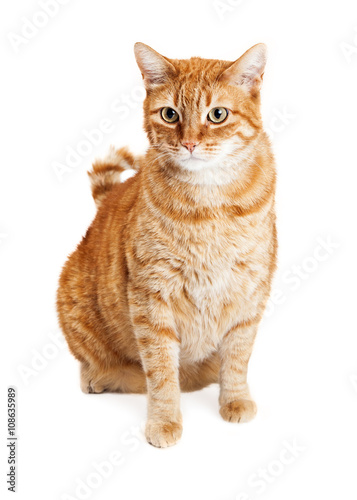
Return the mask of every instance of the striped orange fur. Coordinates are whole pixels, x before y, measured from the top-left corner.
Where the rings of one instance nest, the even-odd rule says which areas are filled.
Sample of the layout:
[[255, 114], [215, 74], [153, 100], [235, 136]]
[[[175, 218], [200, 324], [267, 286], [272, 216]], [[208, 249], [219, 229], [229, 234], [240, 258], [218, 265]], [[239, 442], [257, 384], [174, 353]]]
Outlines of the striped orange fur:
[[[247, 384], [247, 368], [258, 326], [268, 298], [275, 265], [277, 248], [274, 204], [276, 172], [269, 141], [262, 127], [260, 111], [260, 92], [266, 57], [265, 45], [255, 45], [235, 62], [202, 59], [176, 60], [165, 58], [144, 44], [135, 44], [135, 54], [148, 93], [144, 103], [144, 124], [150, 143], [146, 155], [136, 158], [127, 150], [111, 151], [109, 159], [95, 163], [90, 174], [93, 195], [99, 208], [96, 216], [85, 236], [65, 265], [61, 275], [57, 301], [59, 320], [71, 351], [81, 364], [81, 387], [84, 392], [110, 391], [148, 393], [147, 439], [153, 445], [163, 447], [174, 444], [181, 436], [180, 391], [193, 391], [218, 381], [220, 385], [220, 413], [224, 419], [234, 422], [248, 422], [257, 412]], [[134, 167], [137, 174], [121, 184], [119, 172]]]

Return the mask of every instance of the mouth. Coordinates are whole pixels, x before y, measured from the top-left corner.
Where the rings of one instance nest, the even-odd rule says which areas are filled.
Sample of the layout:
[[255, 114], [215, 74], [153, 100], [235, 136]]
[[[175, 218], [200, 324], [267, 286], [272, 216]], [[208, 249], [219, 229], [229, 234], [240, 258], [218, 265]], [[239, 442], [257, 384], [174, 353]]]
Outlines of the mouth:
[[193, 154], [190, 154], [190, 156], [178, 157], [176, 160], [180, 167], [184, 169], [185, 170], [194, 172], [195, 171], [201, 170], [207, 168], [209, 165], [209, 160]]
[[191, 160], [196, 161], [206, 162], [208, 160], [204, 158], [197, 155], [194, 154], [196, 153], [190, 153], [189, 156], [186, 156], [180, 160], [183, 161], [187, 162]]

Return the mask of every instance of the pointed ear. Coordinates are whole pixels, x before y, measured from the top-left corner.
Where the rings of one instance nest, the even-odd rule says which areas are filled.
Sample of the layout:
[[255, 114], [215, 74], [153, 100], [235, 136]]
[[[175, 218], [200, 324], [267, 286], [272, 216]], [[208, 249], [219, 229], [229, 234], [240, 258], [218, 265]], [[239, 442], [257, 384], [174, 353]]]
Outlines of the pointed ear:
[[257, 95], [261, 87], [267, 56], [267, 49], [265, 44], [261, 43], [252, 47], [242, 55], [239, 59], [234, 62], [224, 71], [220, 77], [220, 80], [232, 85], [240, 85], [253, 96]]
[[166, 79], [173, 76], [175, 72], [175, 68], [169, 60], [145, 44], [137, 42], [134, 46], [134, 51], [137, 63], [142, 74], [146, 86], [164, 83]]

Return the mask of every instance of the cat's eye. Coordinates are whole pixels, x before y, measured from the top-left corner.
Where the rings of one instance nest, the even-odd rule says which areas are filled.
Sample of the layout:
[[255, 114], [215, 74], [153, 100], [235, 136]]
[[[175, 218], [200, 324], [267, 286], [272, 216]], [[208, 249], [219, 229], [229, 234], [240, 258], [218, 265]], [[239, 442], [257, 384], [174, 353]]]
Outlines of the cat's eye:
[[178, 113], [173, 109], [169, 107], [165, 107], [161, 109], [161, 116], [163, 120], [169, 123], [174, 123], [178, 121], [179, 117]]
[[222, 107], [217, 107], [215, 108], [214, 108], [209, 112], [207, 117], [209, 121], [210, 121], [214, 123], [222, 123], [226, 119], [228, 115], [228, 111], [226, 108]]

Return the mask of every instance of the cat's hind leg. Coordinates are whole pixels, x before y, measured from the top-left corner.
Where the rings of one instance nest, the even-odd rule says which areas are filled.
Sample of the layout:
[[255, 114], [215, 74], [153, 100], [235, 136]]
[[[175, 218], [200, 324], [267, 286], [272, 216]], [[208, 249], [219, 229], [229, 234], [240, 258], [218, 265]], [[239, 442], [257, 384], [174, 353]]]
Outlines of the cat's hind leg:
[[180, 386], [182, 391], [185, 392], [197, 391], [213, 383], [219, 383], [219, 378], [220, 366], [221, 366], [219, 354], [220, 353], [216, 352], [210, 356], [210, 357], [199, 363], [180, 366]]
[[140, 364], [128, 361], [124, 362], [120, 361], [117, 365], [109, 368], [107, 367], [103, 369], [85, 362], [81, 362], [80, 369], [80, 386], [82, 391], [87, 394], [90, 393], [97, 394], [105, 392], [136, 393], [146, 393], [146, 377]]
[[91, 368], [89, 364], [85, 362], [81, 362], [80, 367], [80, 387], [83, 393], [91, 393], [98, 394], [104, 392], [107, 387], [100, 382], [100, 376]]

